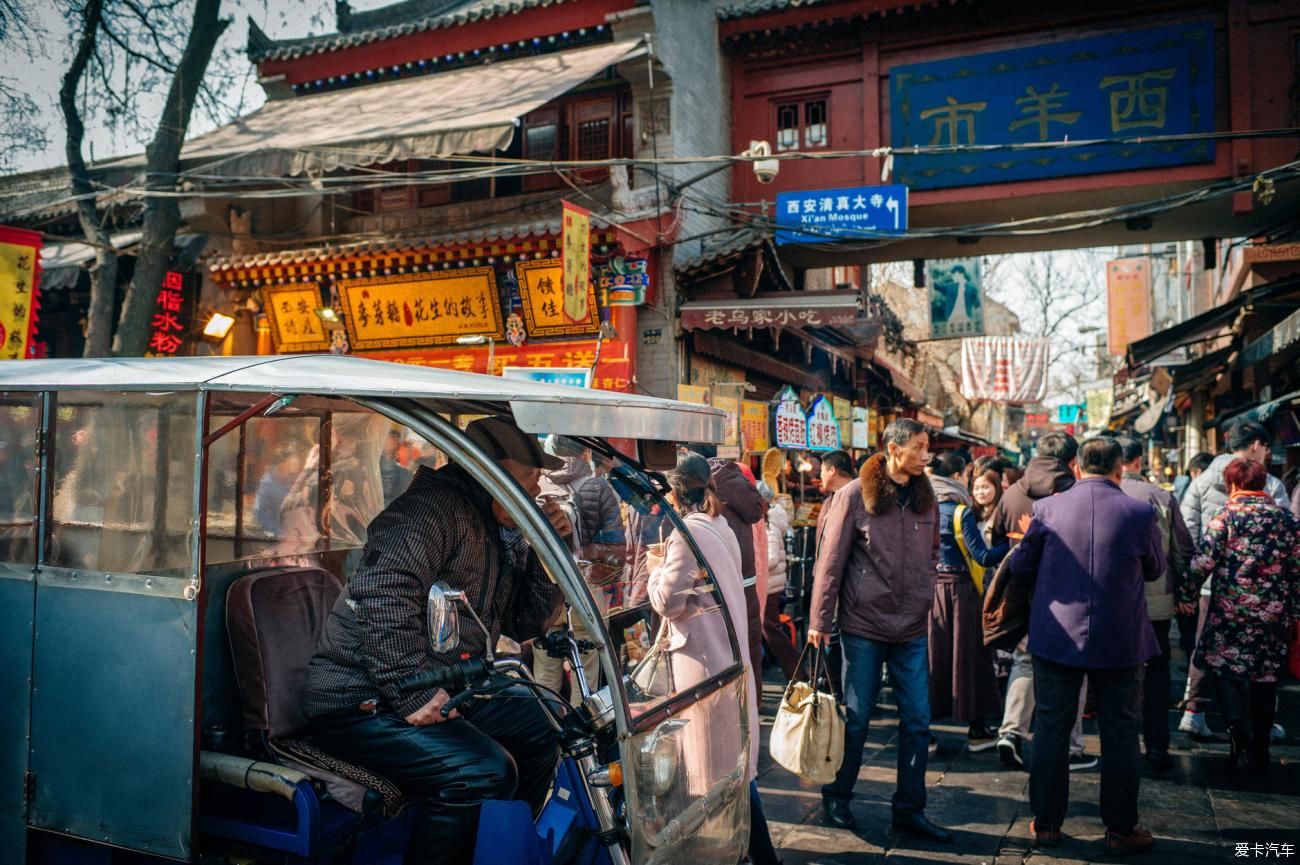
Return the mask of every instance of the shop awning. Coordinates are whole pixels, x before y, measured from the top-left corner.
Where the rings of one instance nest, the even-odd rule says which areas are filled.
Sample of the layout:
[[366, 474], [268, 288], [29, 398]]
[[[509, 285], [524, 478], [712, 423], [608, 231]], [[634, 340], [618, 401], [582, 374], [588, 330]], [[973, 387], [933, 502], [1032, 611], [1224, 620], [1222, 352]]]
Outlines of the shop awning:
[[[43, 246], [41, 252], [41, 289], [46, 290], [65, 290], [74, 286], [83, 268], [96, 257], [96, 249], [92, 244], [70, 241], [61, 243], [51, 243]], [[119, 251], [129, 248], [138, 242], [142, 235], [140, 231], [129, 231], [110, 236], [112, 245]]]
[[1235, 348], [1230, 345], [1184, 364], [1164, 368], [1173, 377], [1173, 387], [1176, 392], [1185, 393], [1211, 383], [1226, 370]]
[[851, 324], [857, 319], [859, 302], [857, 292], [838, 291], [822, 293], [789, 292], [744, 299], [701, 300], [684, 303], [680, 308], [681, 324], [685, 330], [719, 329], [734, 330], [757, 328], [774, 328], [833, 327]]
[[824, 390], [825, 384], [820, 377], [808, 370], [783, 361], [764, 353], [746, 347], [725, 337], [697, 330], [692, 335], [693, 347], [696, 352], [751, 370], [779, 382], [810, 390]]
[[883, 377], [909, 401], [916, 406], [923, 406], [926, 402], [926, 398], [923, 392], [917, 387], [908, 374], [878, 353], [872, 359], [871, 364], [881, 370]]
[[301, 175], [412, 158], [439, 158], [458, 154], [487, 153], [510, 146], [520, 117], [592, 78], [606, 68], [645, 52], [641, 41], [627, 40], [594, 47], [519, 59], [374, 85], [270, 101], [250, 114], [186, 143], [182, 153], [183, 164], [192, 173], [249, 176]]
[[1131, 344], [1128, 348], [1128, 362], [1133, 368], [1147, 363], [1180, 347], [1204, 340], [1234, 322], [1240, 310], [1264, 302], [1268, 302], [1300, 289], [1300, 277], [1291, 277], [1245, 291], [1221, 305]]

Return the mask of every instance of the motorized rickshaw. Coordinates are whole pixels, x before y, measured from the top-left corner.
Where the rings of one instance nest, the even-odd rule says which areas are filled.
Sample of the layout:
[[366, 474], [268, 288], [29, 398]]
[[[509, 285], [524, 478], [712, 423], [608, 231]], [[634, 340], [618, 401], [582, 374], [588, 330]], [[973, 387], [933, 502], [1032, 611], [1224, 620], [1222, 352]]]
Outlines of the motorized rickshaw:
[[[537, 820], [521, 802], [489, 802], [480, 821], [477, 862], [735, 863], [748, 836], [746, 686], [736, 640], [712, 574], [701, 560], [696, 590], [731, 638], [730, 656], [709, 658], [703, 679], [650, 687], [639, 671], [656, 643], [658, 619], [645, 594], [646, 549], [674, 530], [695, 545], [664, 497], [663, 467], [673, 463], [676, 442], [720, 441], [723, 416], [713, 409], [683, 403], [331, 355], [24, 361], [0, 365], [0, 842], [2, 863], [307, 862], [401, 862], [415, 811], [392, 782], [322, 751], [306, 736], [299, 698], [322, 620], [359, 560], [368, 525], [422, 465], [461, 464], [505, 508], [565, 597], [566, 621], [531, 650], [568, 659], [575, 709], [553, 711], [565, 751], [547, 804]], [[629, 530], [629, 553], [620, 578], [607, 587], [590, 587], [583, 563], [521, 487], [463, 429], [480, 415], [508, 417], [522, 430], [587, 454], [619, 494]], [[528, 678], [528, 665], [507, 641], [436, 675], [460, 699], [489, 699], [504, 683]], [[446, 649], [475, 622], [453, 592], [435, 586], [428, 599], [431, 640]], [[578, 649], [599, 653], [599, 681], [582, 676]]]

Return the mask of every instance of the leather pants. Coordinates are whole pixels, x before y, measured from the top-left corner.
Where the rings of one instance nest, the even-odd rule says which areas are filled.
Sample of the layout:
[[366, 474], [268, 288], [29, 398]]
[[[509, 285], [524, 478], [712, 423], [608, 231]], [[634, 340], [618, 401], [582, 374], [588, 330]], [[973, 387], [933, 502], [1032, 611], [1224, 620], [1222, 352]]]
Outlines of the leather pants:
[[340, 711], [310, 720], [312, 741], [331, 754], [389, 778], [411, 799], [419, 802], [420, 815], [405, 856], [406, 865], [449, 865], [470, 862], [473, 854], [481, 805], [491, 799], [521, 799], [529, 803], [536, 817], [547, 797], [559, 758], [558, 734], [554, 731], [530, 689], [515, 686], [494, 699], [470, 703], [462, 717], [427, 726], [413, 726], [391, 712]]

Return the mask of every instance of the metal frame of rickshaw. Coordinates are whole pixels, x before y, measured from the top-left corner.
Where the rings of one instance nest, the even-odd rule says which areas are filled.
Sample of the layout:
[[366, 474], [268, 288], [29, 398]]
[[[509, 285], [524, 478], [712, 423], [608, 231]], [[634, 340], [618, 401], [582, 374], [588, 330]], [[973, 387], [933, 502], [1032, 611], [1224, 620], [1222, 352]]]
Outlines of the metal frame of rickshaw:
[[[484, 456], [455, 424], [410, 396], [371, 397], [337, 392], [305, 392], [314, 397], [344, 399], [411, 429], [454, 461], [489, 479], [489, 491], [509, 507], [545, 568], [562, 587], [571, 612], [588, 630], [599, 648], [601, 669], [618, 699], [612, 700], [623, 759], [632, 757], [630, 739], [742, 677], [741, 650], [728, 617], [724, 617], [736, 663], [655, 707], [654, 711], [632, 718], [623, 685], [623, 671], [615, 666], [605, 625], [566, 547], [534, 504], [502, 468]], [[193, 527], [197, 538], [192, 547], [188, 579], [162, 575], [112, 574], [96, 570], [94, 576], [118, 582], [114, 589], [147, 588], [151, 595], [197, 602], [198, 650], [194, 669], [196, 718], [202, 717], [204, 621], [208, 597], [204, 577], [206, 569], [209, 447], [223, 436], [287, 397], [297, 395], [294, 389], [269, 385], [265, 390], [198, 383], [168, 389], [164, 384], [149, 393], [195, 392], [195, 410]], [[52, 570], [75, 586], [77, 570], [45, 565], [52, 528], [49, 513], [54, 491], [50, 460], [57, 421], [57, 394], [66, 391], [125, 392], [141, 389], [70, 384], [57, 386], [13, 388], [13, 392], [40, 393], [40, 425], [38, 432], [35, 564], [32, 577]], [[714, 795], [738, 783], [728, 774], [674, 822], [683, 835], [733, 798]], [[211, 433], [213, 392], [267, 395]], [[662, 492], [663, 479], [598, 438], [571, 436], [607, 458], [618, 460], [651, 477]], [[461, 397], [446, 399], [467, 413], [513, 413], [509, 402]], [[635, 785], [628, 785], [628, 815], [638, 813]], [[708, 567], [689, 531], [682, 533], [699, 561]], [[192, 776], [197, 778], [199, 752], [196, 728]], [[666, 517], [680, 529], [680, 517], [670, 509]], [[317, 498], [319, 508], [328, 491], [323, 484]], [[328, 436], [322, 436], [321, 446], [328, 450]], [[322, 453], [322, 474], [329, 465]], [[196, 791], [192, 813], [198, 812]]]

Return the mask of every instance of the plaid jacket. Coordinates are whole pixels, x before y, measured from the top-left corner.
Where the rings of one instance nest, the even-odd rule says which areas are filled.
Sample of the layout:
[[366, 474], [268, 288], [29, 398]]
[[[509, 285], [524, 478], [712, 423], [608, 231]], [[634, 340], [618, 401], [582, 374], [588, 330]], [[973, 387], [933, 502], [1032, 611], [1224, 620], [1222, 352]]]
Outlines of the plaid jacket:
[[378, 698], [383, 707], [405, 717], [433, 698], [434, 691], [399, 692], [396, 684], [413, 674], [484, 652], [485, 637], [475, 625], [464, 616], [460, 646], [450, 653], [433, 654], [428, 641], [426, 603], [429, 588], [439, 580], [462, 592], [488, 628], [493, 645], [502, 632], [520, 641], [539, 635], [562, 603], [562, 592], [549, 579], [518, 531], [501, 527], [491, 515], [492, 497], [460, 467], [448, 466], [436, 471], [422, 466], [408, 488], [371, 522], [361, 563], [332, 610], [309, 668], [305, 715], [312, 718]]

